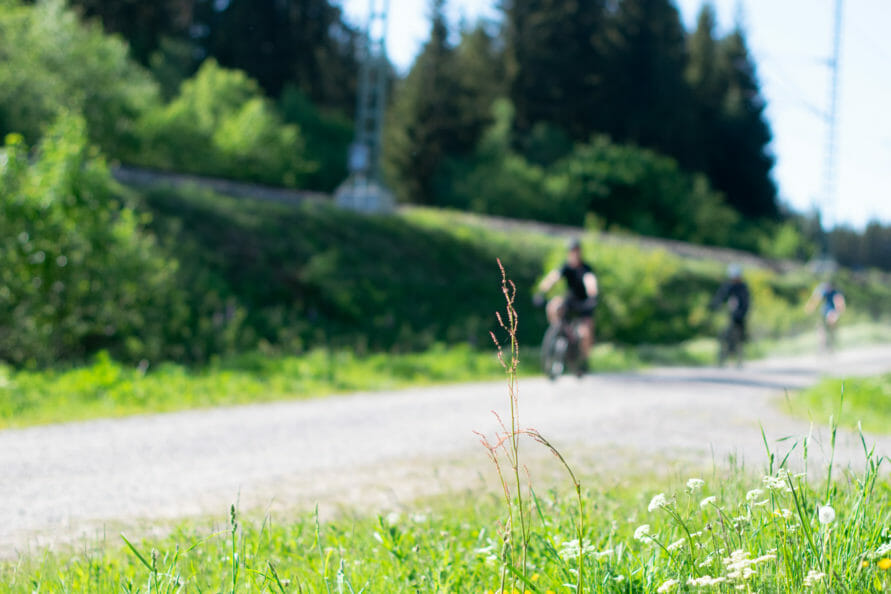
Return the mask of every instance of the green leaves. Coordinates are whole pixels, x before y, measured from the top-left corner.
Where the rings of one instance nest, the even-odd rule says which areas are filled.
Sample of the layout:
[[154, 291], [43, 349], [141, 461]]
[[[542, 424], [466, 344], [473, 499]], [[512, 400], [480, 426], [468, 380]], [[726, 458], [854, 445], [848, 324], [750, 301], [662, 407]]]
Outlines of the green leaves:
[[11, 134], [1, 152], [0, 193], [5, 197], [0, 206], [0, 287], [0, 357], [15, 364], [44, 364], [60, 359], [68, 359], [103, 345], [128, 358], [157, 355], [146, 350], [145, 332], [165, 315], [163, 311], [171, 296], [173, 264], [166, 262], [155, 249], [154, 240], [141, 230], [137, 215], [115, 195], [107, 167], [88, 145], [85, 118], [64, 115], [48, 131], [30, 163], [22, 138]]

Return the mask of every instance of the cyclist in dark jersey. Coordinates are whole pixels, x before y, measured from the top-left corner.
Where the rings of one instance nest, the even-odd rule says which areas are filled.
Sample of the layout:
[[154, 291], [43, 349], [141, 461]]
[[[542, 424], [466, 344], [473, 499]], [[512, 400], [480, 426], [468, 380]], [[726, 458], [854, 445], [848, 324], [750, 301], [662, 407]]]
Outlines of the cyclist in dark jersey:
[[592, 267], [582, 260], [580, 242], [574, 238], [568, 245], [567, 259], [561, 268], [550, 271], [540, 283], [538, 289], [542, 294], [547, 292], [563, 278], [566, 282], [568, 290], [566, 295], [553, 298], [547, 303], [547, 314], [550, 324], [559, 324], [565, 307], [579, 318], [579, 333], [581, 353], [581, 359], [584, 365], [594, 341], [594, 321], [593, 317], [598, 293], [597, 279]]
[[818, 304], [822, 301], [820, 333], [824, 349], [829, 350], [834, 349], [835, 329], [839, 318], [846, 308], [846, 302], [843, 294], [829, 281], [817, 286], [805, 305], [805, 310], [810, 313], [816, 309]]

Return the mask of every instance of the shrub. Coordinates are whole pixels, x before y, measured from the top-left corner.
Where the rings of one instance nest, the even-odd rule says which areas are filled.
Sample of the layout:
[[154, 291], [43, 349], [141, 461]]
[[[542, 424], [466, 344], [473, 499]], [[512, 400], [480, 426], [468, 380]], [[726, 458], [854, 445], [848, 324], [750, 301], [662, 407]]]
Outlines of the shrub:
[[135, 126], [138, 118], [158, 101], [157, 86], [143, 69], [129, 59], [127, 45], [118, 38], [104, 35], [97, 23], [82, 24], [62, 0], [48, 0], [29, 5], [13, 0], [0, 1], [0, 138], [11, 132], [21, 133], [27, 143], [37, 143], [47, 124], [64, 112], [81, 113], [85, 117], [90, 140], [109, 153], [116, 155], [130, 152], [138, 146]]
[[178, 96], [166, 105], [152, 110], [139, 123], [140, 136], [143, 140], [142, 150], [133, 159], [140, 164], [165, 169], [295, 187], [301, 186], [307, 177], [318, 166], [307, 158], [303, 136], [296, 125], [285, 125], [273, 105], [264, 98], [258, 84], [241, 71], [225, 69], [209, 58], [194, 76], [183, 83]]
[[60, 118], [39, 145], [34, 162], [30, 162], [23, 137], [9, 134], [0, 156], [0, 243], [0, 358], [15, 363], [45, 364], [60, 359], [78, 358], [84, 354], [105, 347], [124, 360], [159, 355], [163, 349], [162, 327], [177, 322], [178, 310], [172, 282], [177, 263], [163, 259], [156, 250], [154, 239], [141, 230], [143, 222], [135, 211], [117, 200], [106, 165], [87, 144], [85, 119], [74, 115]]

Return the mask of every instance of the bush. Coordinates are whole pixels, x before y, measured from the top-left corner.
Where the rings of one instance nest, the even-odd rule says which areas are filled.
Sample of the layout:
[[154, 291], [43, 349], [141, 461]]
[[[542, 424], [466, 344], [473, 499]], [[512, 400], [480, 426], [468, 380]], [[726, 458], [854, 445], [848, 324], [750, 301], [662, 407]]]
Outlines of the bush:
[[612, 143], [605, 137], [596, 137], [586, 144], [576, 145], [567, 155], [557, 158], [563, 151], [559, 138], [551, 139], [546, 129], [537, 130], [542, 138], [535, 163], [511, 149], [513, 106], [502, 99], [493, 106], [494, 122], [470, 158], [448, 160], [441, 168], [436, 184], [439, 204], [491, 214], [581, 226], [592, 212], [606, 225], [630, 230], [638, 233], [717, 245], [727, 245], [740, 218], [709, 185], [704, 176], [684, 173], [673, 159], [645, 149]]
[[305, 137], [306, 154], [319, 164], [317, 169], [308, 174], [305, 179], [305, 188], [321, 191], [333, 191], [347, 176], [347, 156], [348, 148], [353, 138], [353, 126], [349, 119], [337, 113], [322, 111], [312, 103], [306, 95], [292, 85], [284, 90], [279, 101], [280, 111], [285, 122], [297, 125]]
[[274, 107], [263, 96], [258, 84], [241, 71], [224, 69], [210, 58], [201, 67], [194, 77], [184, 82], [178, 96], [167, 105], [152, 110], [139, 123], [140, 136], [143, 140], [142, 148], [133, 159], [136, 163], [157, 168], [300, 188], [317, 166], [307, 158], [304, 141], [298, 126], [284, 124]]
[[17, 364], [46, 364], [61, 359], [74, 359], [104, 347], [123, 359], [160, 356], [164, 348], [163, 327], [176, 324], [180, 313], [172, 285], [177, 262], [162, 258], [152, 237], [141, 231], [142, 221], [135, 211], [119, 202], [112, 190], [112, 181], [104, 162], [88, 147], [84, 118], [70, 116], [61, 118], [49, 131], [39, 146], [35, 159], [30, 163], [25, 142], [20, 135], [9, 135], [0, 155], [0, 243], [0, 358]]
[[116, 155], [130, 152], [137, 147], [135, 124], [140, 115], [158, 102], [157, 86], [143, 69], [129, 59], [127, 45], [117, 38], [104, 35], [97, 23], [83, 24], [62, 0], [47, 0], [31, 6], [15, 0], [0, 1], [0, 138], [11, 132], [21, 133], [27, 143], [37, 143], [47, 124], [64, 112], [81, 113], [85, 117], [90, 140], [109, 153]]

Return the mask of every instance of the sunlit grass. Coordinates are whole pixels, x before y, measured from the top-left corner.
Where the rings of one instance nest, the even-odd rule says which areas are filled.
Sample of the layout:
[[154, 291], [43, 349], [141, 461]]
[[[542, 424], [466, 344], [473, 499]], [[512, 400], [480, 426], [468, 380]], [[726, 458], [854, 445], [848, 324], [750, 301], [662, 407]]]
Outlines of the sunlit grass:
[[825, 418], [830, 415], [839, 420], [841, 425], [851, 428], [861, 425], [864, 431], [879, 433], [891, 433], [891, 373], [872, 377], [855, 377], [843, 379], [825, 379], [815, 386], [800, 393], [787, 396], [780, 406], [796, 415], [812, 419]]
[[[866, 471], [811, 469], [811, 475], [800, 474], [801, 458], [784, 468], [767, 462], [760, 473], [730, 465], [706, 471], [651, 475], [586, 475], [583, 497], [587, 511], [581, 552], [575, 536], [577, 511], [569, 484], [532, 490], [526, 579], [511, 579], [505, 592], [572, 592], [580, 552], [585, 576], [582, 590], [588, 592], [837, 592], [882, 592], [891, 587], [891, 531], [891, 492], [877, 456], [865, 454]], [[257, 512], [185, 522], [165, 537], [130, 539], [133, 549], [117, 536], [54, 553], [35, 554], [0, 564], [0, 592], [360, 592], [497, 592], [503, 559], [503, 496], [475, 490], [419, 501], [395, 511], [366, 514], [348, 511], [321, 523], [312, 512], [286, 516]], [[783, 459], [782, 449], [772, 459]]]

